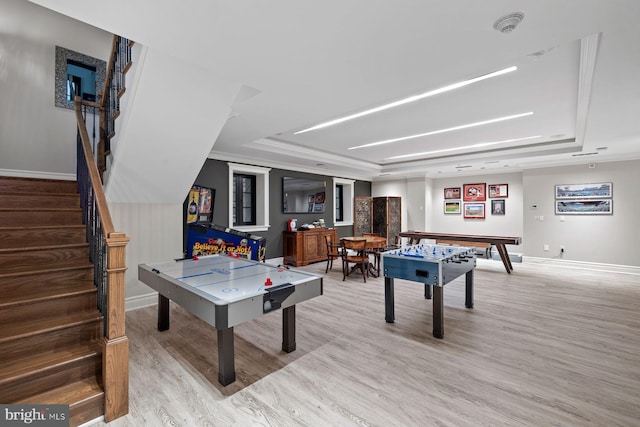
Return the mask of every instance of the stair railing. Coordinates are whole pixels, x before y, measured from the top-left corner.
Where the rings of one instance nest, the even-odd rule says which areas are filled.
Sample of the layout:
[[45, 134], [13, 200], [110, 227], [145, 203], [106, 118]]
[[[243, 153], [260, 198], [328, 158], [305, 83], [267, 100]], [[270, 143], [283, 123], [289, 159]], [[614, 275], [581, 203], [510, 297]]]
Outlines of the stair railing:
[[[109, 140], [113, 135], [109, 133], [107, 124], [113, 122], [113, 110], [109, 104], [119, 107], [117, 99], [124, 89], [123, 68], [118, 64], [122, 63], [120, 46], [123, 42], [127, 47], [125, 55], [129, 55], [126, 60], [130, 62], [130, 44], [126, 40], [115, 35], [112, 54], [107, 69], [107, 84], [98, 103], [83, 101], [79, 97], [75, 97], [75, 109], [78, 126], [77, 147], [77, 179], [89, 247], [90, 259], [94, 266], [94, 282], [98, 291], [98, 307], [104, 318], [104, 335], [102, 341], [102, 374], [105, 397], [104, 404], [104, 419], [108, 422], [128, 413], [129, 399], [129, 372], [128, 368], [129, 352], [129, 343], [125, 331], [125, 298], [126, 246], [129, 240], [125, 233], [115, 231], [103, 189], [102, 174]], [[91, 115], [93, 123], [92, 139], [87, 130], [87, 121]], [[109, 93], [115, 94], [115, 102]]]

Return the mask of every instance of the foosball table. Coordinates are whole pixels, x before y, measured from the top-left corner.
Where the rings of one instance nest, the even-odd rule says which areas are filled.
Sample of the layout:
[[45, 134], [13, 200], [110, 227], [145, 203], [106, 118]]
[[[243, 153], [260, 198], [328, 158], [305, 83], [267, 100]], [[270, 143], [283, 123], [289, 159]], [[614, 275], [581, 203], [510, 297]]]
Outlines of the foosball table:
[[443, 298], [444, 286], [465, 273], [465, 306], [473, 309], [473, 272], [476, 265], [476, 248], [434, 244], [417, 244], [382, 253], [382, 262], [385, 281], [385, 321], [393, 324], [395, 320], [394, 297], [394, 279], [399, 279], [424, 283], [424, 296], [428, 299], [433, 299], [433, 335], [437, 338], [444, 338], [444, 321]]

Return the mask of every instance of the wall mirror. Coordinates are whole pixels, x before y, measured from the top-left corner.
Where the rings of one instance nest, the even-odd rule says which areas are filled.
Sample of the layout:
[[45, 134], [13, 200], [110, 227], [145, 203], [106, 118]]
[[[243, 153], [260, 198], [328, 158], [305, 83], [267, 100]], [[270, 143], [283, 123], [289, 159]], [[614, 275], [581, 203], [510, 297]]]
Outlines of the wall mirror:
[[326, 188], [326, 181], [320, 179], [316, 179], [292, 177], [283, 177], [282, 181], [283, 195], [283, 213], [304, 213], [325, 212]]
[[104, 87], [106, 76], [106, 62], [56, 45], [55, 58], [55, 106], [63, 108], [74, 109], [74, 97], [77, 95], [83, 99], [89, 101], [96, 101], [98, 92]]

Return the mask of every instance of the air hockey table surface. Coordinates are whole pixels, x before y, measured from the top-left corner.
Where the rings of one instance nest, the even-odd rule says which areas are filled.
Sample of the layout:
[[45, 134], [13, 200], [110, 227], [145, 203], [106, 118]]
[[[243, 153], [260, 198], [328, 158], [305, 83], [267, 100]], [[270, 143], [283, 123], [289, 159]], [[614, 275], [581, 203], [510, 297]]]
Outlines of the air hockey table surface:
[[[152, 264], [148, 265], [146, 269], [165, 277], [178, 285], [195, 293], [217, 305], [226, 305], [233, 302], [262, 295], [272, 289], [276, 289], [284, 285], [296, 285], [310, 281], [318, 277], [306, 273], [272, 265], [224, 255], [211, 255], [198, 258]], [[267, 279], [271, 280], [271, 285], [267, 285]]]

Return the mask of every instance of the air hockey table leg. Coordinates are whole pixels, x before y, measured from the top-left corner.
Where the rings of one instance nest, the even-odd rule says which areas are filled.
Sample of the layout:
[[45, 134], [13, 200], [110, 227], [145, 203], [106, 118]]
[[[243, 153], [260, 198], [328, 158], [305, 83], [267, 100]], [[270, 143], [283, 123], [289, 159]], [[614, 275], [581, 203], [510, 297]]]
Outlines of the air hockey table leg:
[[295, 305], [291, 306], [283, 309], [283, 329], [282, 331], [283, 333], [282, 350], [288, 353], [293, 351], [296, 349], [295, 328], [296, 317], [295, 312]]
[[387, 323], [394, 323], [395, 316], [394, 309], [394, 278], [385, 277], [385, 319]]
[[444, 338], [444, 327], [443, 302], [444, 286], [433, 286], [433, 336], [440, 339]]
[[234, 382], [236, 378], [234, 360], [234, 334], [233, 327], [222, 329], [217, 329], [218, 353], [218, 375], [219, 383], [226, 386]]
[[158, 320], [157, 327], [159, 331], [165, 331], [169, 329], [170, 323], [170, 300], [162, 295], [158, 293]]

